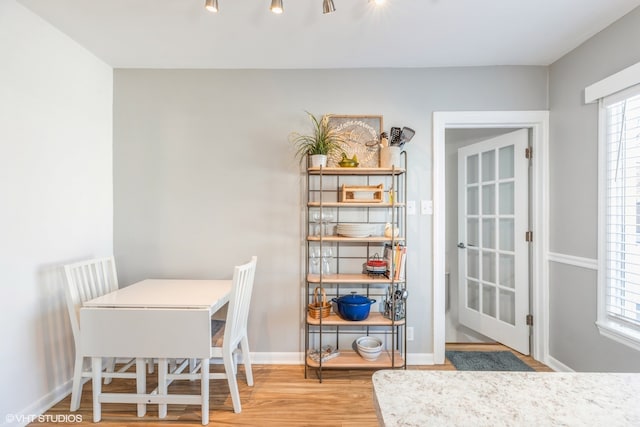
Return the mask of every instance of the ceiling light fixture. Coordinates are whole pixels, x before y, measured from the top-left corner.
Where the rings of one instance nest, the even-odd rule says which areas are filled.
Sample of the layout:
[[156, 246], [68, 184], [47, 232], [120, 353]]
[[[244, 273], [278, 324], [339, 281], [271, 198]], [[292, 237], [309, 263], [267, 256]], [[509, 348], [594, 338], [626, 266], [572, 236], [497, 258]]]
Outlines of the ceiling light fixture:
[[272, 0], [270, 8], [271, 11], [276, 14], [282, 14], [283, 12], [283, 5], [282, 0]]
[[216, 13], [218, 12], [218, 0], [206, 0], [205, 5], [205, 7], [208, 11]]
[[334, 5], [333, 0], [323, 0], [323, 14], [332, 13], [336, 10]]
[[[271, 0], [271, 4], [270, 9], [274, 14], [282, 14], [284, 11], [283, 0]], [[323, 0], [323, 14], [334, 13], [336, 10], [333, 0]], [[218, 0], [205, 0], [205, 7], [208, 11], [216, 13], [219, 11]], [[371, 3], [373, 3], [377, 6], [385, 4], [385, 0], [367, 0]]]

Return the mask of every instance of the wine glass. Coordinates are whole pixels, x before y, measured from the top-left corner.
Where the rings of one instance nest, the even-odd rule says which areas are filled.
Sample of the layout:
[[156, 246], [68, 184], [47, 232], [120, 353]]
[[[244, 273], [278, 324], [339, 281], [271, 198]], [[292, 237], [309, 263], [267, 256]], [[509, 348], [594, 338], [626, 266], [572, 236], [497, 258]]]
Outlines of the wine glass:
[[310, 248], [310, 262], [311, 260], [310, 273], [313, 274], [319, 274], [319, 261], [320, 263], [319, 254], [319, 249], [315, 247], [311, 247], [313, 248]]
[[329, 235], [333, 233], [329, 233], [329, 223], [333, 221], [334, 217], [333, 213], [326, 211], [328, 212], [323, 212], [322, 216], [322, 220], [324, 227], [324, 235]]
[[331, 263], [333, 256], [333, 248], [329, 246], [330, 247], [324, 247], [322, 250], [322, 258], [323, 274], [325, 275], [329, 275], [330, 273], [331, 267]]

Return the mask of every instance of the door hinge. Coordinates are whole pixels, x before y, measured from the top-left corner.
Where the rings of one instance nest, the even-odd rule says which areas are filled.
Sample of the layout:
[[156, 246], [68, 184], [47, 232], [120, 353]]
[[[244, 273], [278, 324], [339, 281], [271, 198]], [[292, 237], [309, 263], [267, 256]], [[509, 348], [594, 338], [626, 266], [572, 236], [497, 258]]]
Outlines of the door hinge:
[[532, 242], [533, 240], [533, 232], [531, 231], [527, 231], [525, 234], [525, 241], [528, 242]]
[[532, 147], [527, 147], [525, 150], [525, 155], [526, 159], [532, 159], [533, 152]]
[[533, 315], [529, 314], [526, 317], [526, 325], [531, 326], [533, 326]]

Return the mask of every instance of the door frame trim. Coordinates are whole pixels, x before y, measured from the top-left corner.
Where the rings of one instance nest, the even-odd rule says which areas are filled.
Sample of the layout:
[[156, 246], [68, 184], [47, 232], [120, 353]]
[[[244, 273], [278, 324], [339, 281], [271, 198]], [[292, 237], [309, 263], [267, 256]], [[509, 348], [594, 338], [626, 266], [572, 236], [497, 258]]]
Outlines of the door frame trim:
[[494, 128], [530, 128], [532, 133], [531, 145], [533, 152], [531, 192], [531, 222], [534, 233], [532, 245], [532, 287], [531, 302], [534, 319], [532, 352], [533, 358], [545, 363], [548, 358], [548, 325], [549, 311], [548, 288], [548, 265], [546, 258], [548, 251], [548, 157], [549, 135], [549, 111], [467, 111], [445, 112], [433, 112], [433, 124], [432, 128], [433, 146], [432, 158], [433, 174], [432, 189], [434, 210], [432, 225], [433, 241], [432, 298], [433, 346], [434, 364], [444, 364], [445, 354], [445, 207], [445, 129]]

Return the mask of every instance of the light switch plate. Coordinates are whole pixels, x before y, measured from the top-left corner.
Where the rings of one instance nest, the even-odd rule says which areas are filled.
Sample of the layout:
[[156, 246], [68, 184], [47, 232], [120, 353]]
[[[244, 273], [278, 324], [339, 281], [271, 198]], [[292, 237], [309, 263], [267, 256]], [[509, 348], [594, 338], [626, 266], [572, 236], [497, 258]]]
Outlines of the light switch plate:
[[407, 211], [407, 215], [415, 215], [416, 213], [416, 205], [415, 201], [411, 200], [408, 200], [406, 204]]
[[421, 203], [421, 214], [424, 215], [429, 215], [433, 214], [433, 201], [431, 200], [422, 200]]

